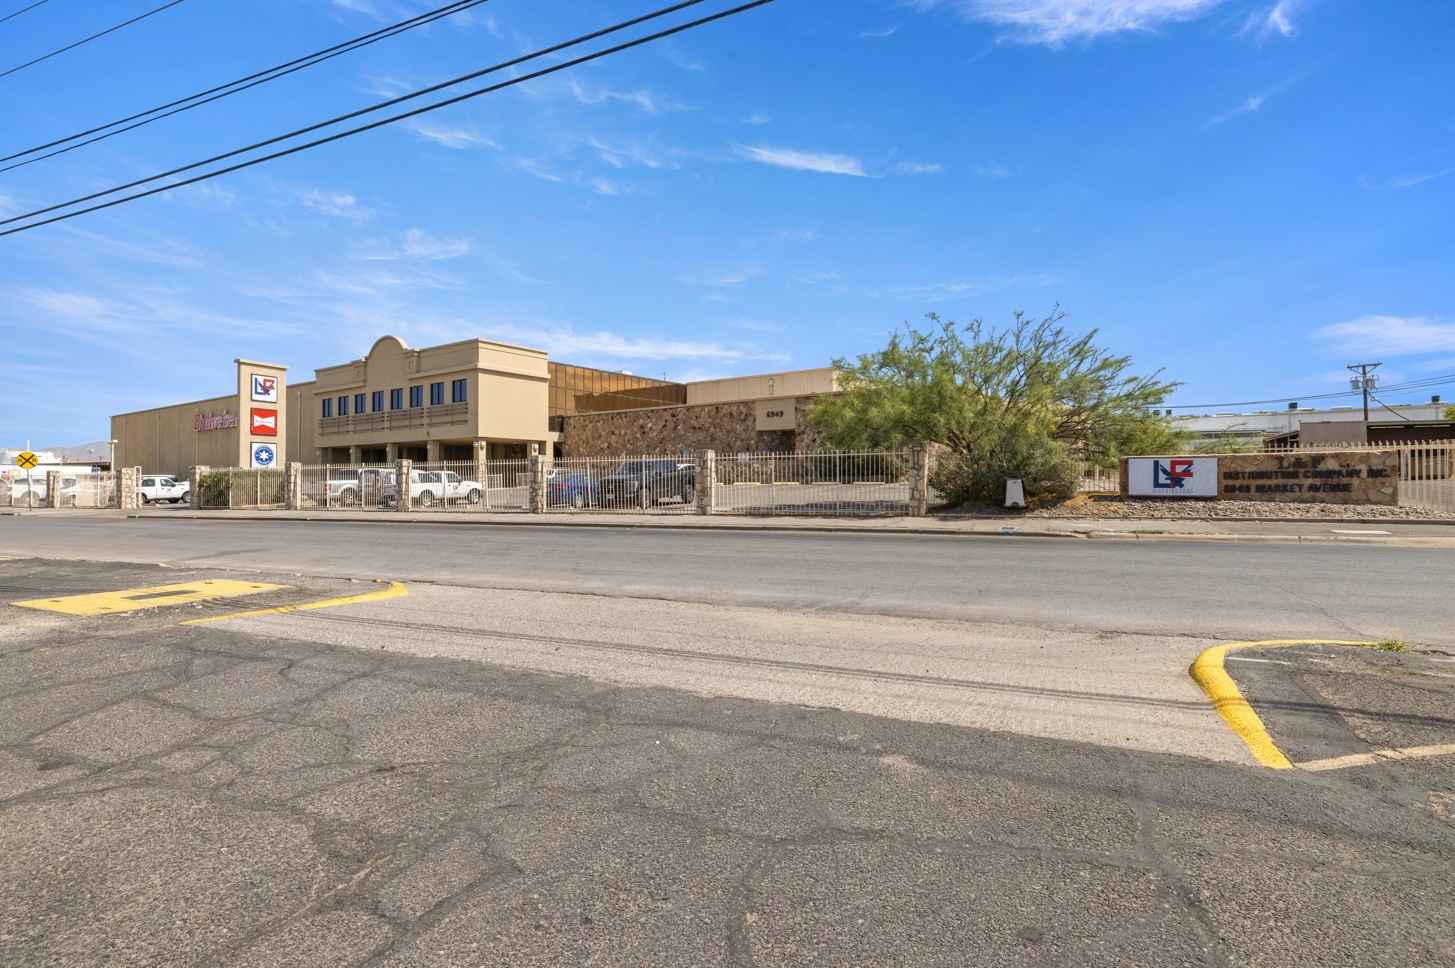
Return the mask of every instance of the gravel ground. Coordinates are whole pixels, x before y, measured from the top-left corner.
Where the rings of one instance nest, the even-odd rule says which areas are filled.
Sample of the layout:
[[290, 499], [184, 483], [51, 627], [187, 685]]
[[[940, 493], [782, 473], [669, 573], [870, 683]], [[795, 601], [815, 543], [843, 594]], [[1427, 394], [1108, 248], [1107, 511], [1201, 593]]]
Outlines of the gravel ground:
[[1417, 507], [1320, 503], [1282, 503], [1255, 501], [1207, 500], [1124, 499], [1114, 496], [1092, 498], [1084, 496], [1071, 501], [1047, 505], [1022, 511], [992, 505], [936, 511], [936, 516], [1005, 517], [1019, 514], [1031, 518], [1055, 517], [1185, 519], [1209, 520], [1235, 518], [1329, 518], [1359, 520], [1455, 520], [1455, 512]]

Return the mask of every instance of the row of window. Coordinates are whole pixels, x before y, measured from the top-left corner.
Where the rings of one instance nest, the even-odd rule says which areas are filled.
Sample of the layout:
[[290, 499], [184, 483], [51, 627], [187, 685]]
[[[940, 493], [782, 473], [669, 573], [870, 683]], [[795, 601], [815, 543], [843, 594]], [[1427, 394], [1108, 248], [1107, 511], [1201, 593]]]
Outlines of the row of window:
[[[357, 393], [352, 396], [353, 413], [380, 412], [384, 410], [385, 391], [380, 390], [369, 393]], [[451, 384], [451, 403], [467, 403], [467, 379], [456, 379]], [[445, 401], [445, 385], [443, 381], [429, 384], [430, 405], [442, 405]], [[424, 385], [409, 386], [409, 408], [423, 407]], [[403, 389], [389, 390], [389, 410], [403, 410]], [[337, 416], [347, 416], [350, 412], [350, 396], [344, 395], [336, 398]], [[327, 418], [335, 415], [335, 399], [326, 397], [322, 402], [322, 416]]]

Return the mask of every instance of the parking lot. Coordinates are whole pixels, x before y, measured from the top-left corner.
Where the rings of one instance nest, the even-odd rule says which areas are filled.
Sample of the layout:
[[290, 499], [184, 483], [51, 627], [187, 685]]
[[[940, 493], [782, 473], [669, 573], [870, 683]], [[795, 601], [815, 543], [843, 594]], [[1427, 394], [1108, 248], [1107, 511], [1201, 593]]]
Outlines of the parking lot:
[[[426, 585], [399, 596], [311, 610], [278, 611], [370, 591], [376, 583], [241, 570], [28, 560], [0, 561], [6, 602], [119, 596], [127, 611], [85, 614], [8, 604], [0, 638], [0, 875], [8, 886], [0, 921], [0, 961], [6, 964], [465, 965], [639, 964], [644, 965], [1445, 964], [1455, 955], [1450, 926], [1455, 829], [1446, 813], [1450, 761], [1431, 759], [1396, 782], [1355, 770], [1279, 772], [1214, 758], [1095, 742], [704, 693], [546, 669], [563, 648], [612, 658], [622, 674], [654, 664], [706, 671], [723, 660], [626, 652], [632, 629], [686, 628], [682, 606], [636, 598], [605, 609], [593, 596], [556, 596], [561, 611], [545, 629], [533, 594]], [[1430, 695], [1421, 726], [1391, 714], [1407, 681], [1369, 667], [1371, 687], [1339, 698], [1338, 710], [1403, 732], [1361, 738], [1415, 743], [1448, 726], [1449, 691]], [[851, 659], [825, 639], [823, 668], [742, 667], [746, 681], [809, 685]], [[716, 651], [737, 649], [750, 613], [720, 608], [701, 618], [720, 630]], [[1243, 680], [1276, 732], [1284, 695]], [[225, 597], [177, 601], [157, 590], [203, 591], [226, 587]], [[1224, 726], [1205, 708], [1209, 736]], [[195, 624], [243, 610], [262, 614]]]

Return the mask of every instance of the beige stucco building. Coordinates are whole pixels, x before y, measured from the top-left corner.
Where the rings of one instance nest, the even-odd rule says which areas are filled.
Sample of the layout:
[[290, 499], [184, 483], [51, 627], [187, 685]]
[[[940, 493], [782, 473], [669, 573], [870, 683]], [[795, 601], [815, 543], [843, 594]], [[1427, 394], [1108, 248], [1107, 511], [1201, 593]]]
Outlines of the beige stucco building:
[[287, 384], [286, 367], [238, 359], [236, 391], [215, 398], [113, 416], [116, 466], [181, 476], [194, 467], [273, 467], [286, 463], [352, 465], [415, 461], [479, 461], [524, 458], [532, 451], [560, 457], [613, 456], [622, 453], [676, 454], [707, 447], [725, 452], [808, 450], [818, 443], [817, 431], [805, 424], [804, 411], [817, 395], [836, 391], [836, 373], [831, 367], [685, 384], [549, 361], [546, 351], [476, 338], [414, 350], [395, 336], [382, 336], [361, 359], [315, 370], [313, 381]]
[[525, 456], [532, 443], [548, 454], [552, 436], [547, 421], [548, 360], [545, 351], [476, 339], [414, 350], [392, 335], [380, 338], [363, 359], [315, 370], [315, 380], [289, 387], [290, 462], [347, 464], [391, 462], [401, 458], [424, 461], [471, 461]]
[[111, 438], [114, 442], [112, 467], [141, 467], [146, 472], [184, 477], [192, 466], [203, 465], [222, 467], [269, 467], [281, 464], [289, 450], [286, 423], [286, 366], [239, 359], [236, 363], [237, 381], [234, 391], [218, 397], [113, 416], [111, 420]]

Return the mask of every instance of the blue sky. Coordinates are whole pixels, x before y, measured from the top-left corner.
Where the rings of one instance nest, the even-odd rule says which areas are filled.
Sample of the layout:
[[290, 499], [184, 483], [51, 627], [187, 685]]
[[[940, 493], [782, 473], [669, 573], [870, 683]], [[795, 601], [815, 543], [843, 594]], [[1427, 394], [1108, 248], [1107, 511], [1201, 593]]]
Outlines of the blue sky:
[[[1099, 328], [1103, 344], [1185, 384], [1171, 404], [1254, 400], [1348, 389], [1345, 364], [1383, 359], [1385, 383], [1455, 374], [1455, 5], [1445, 0], [781, 0], [723, 22], [249, 170], [0, 240], [0, 443], [67, 444], [105, 438], [109, 414], [224, 392], [237, 356], [290, 364], [292, 381], [362, 354], [385, 332], [418, 346], [477, 336], [545, 347], [554, 359], [685, 380], [815, 366], [882, 346], [890, 330], [926, 314], [1004, 322], [1016, 308], [1043, 315], [1058, 302], [1078, 329]], [[0, 175], [0, 213], [11, 216], [226, 151], [656, 9], [652, 2], [492, 0], [454, 17], [148, 127]], [[400, 0], [187, 0], [136, 25], [0, 79], [0, 155], [32, 147], [309, 53], [440, 5]], [[158, 6], [162, 0], [55, 0], [0, 24], [0, 71]], [[710, 0], [670, 23], [731, 5]], [[27, 4], [3, 0], [0, 17]]]

